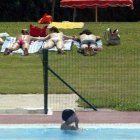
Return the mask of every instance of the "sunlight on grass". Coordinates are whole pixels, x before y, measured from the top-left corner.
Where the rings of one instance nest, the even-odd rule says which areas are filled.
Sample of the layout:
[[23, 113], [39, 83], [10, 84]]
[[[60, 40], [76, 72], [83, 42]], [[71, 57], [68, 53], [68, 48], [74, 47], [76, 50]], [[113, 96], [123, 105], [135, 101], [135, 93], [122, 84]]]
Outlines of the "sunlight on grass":
[[[139, 48], [140, 40], [140, 23], [114, 23], [86, 23], [84, 28], [88, 28], [95, 34], [101, 36], [103, 42], [103, 46], [104, 50], [96, 55], [97, 56], [87, 57], [83, 56], [77, 52], [76, 46], [73, 46], [71, 51], [69, 51], [64, 55], [59, 55], [55, 52], [49, 52], [49, 66], [65, 80], [83, 96], [90, 102], [94, 104], [98, 108], [108, 108], [120, 110], [140, 110], [140, 69], [140, 46]], [[43, 93], [43, 72], [41, 56], [38, 54], [33, 54], [27, 57], [20, 56], [20, 54], [16, 54], [12, 56], [4, 56], [1, 52], [0, 57], [0, 93], [8, 93], [12, 94], [25, 93]], [[121, 44], [117, 46], [106, 46], [103, 38], [103, 34], [106, 28], [110, 27], [114, 29], [118, 28], [120, 32], [121, 38]], [[69, 94], [73, 92], [68, 88], [49, 72], [49, 94], [58, 93], [56, 94], [62, 93]], [[1, 27], [0, 32], [4, 32], [7, 31], [10, 35], [15, 36], [19, 33], [22, 28], [28, 28], [30, 23], [26, 22], [25, 23], [21, 22], [15, 23], [0, 23]], [[77, 35], [84, 29], [75, 29], [71, 30], [62, 30], [65, 34], [70, 35]], [[79, 106], [82, 106], [87, 107], [79, 98]]]

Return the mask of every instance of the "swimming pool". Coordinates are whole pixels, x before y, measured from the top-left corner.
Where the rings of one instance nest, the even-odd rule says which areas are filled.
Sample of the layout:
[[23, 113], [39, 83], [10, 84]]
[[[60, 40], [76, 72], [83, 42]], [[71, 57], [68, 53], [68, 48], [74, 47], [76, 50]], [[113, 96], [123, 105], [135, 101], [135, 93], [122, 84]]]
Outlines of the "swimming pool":
[[54, 124], [48, 125], [41, 125], [35, 124], [33, 125], [0, 125], [0, 140], [140, 140], [140, 124], [100, 124], [84, 125], [80, 125], [84, 129], [81, 129], [77, 131], [72, 130], [70, 131], [64, 131], [60, 129], [59, 130], [60, 125], [52, 125]]

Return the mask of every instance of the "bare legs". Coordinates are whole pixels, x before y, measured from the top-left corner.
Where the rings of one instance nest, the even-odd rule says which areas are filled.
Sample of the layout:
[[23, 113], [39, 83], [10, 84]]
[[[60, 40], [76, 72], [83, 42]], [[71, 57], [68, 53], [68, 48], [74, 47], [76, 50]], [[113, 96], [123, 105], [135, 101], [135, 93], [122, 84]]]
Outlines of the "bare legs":
[[82, 44], [80, 49], [79, 52], [84, 54], [86, 56], [91, 56], [96, 54], [96, 51], [94, 50], [96, 46], [92, 44], [90, 45], [86, 44]]
[[63, 54], [64, 53], [63, 48], [64, 48], [64, 44], [63, 41], [59, 41], [59, 40], [55, 42], [51, 40], [48, 40], [45, 44], [44, 48], [50, 49], [54, 47], [55, 45], [58, 51], [58, 54]]
[[[12, 47], [8, 48], [5, 49], [4, 55], [8, 55], [13, 51], [17, 50], [22, 47], [16, 42], [17, 43], [14, 43]], [[26, 56], [30, 54], [28, 52], [29, 44], [25, 42], [22, 46], [23, 52], [24, 50], [24, 55]]]

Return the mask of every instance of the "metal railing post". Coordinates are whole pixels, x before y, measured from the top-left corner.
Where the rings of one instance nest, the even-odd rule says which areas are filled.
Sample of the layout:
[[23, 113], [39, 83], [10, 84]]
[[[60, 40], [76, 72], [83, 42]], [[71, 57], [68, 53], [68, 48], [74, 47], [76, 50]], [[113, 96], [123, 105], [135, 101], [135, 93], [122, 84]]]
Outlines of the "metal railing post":
[[47, 114], [48, 112], [48, 49], [44, 49], [42, 50], [43, 52], [43, 72], [44, 86], [44, 113]]
[[54, 71], [48, 66], [48, 70], [53, 74], [63, 83], [68, 87], [70, 88], [68, 89], [70, 89], [77, 95], [87, 104], [94, 110], [97, 111], [97, 109], [91, 104], [83, 97], [69, 84], [61, 77]]

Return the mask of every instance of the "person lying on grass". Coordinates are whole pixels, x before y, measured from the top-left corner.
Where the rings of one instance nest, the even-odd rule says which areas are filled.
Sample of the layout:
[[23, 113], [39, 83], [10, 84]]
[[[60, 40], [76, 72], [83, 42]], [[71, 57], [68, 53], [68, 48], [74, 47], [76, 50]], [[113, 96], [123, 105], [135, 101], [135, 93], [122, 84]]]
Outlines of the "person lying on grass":
[[34, 37], [30, 36], [28, 30], [26, 29], [22, 29], [21, 31], [21, 35], [20, 35], [16, 37], [16, 41], [10, 48], [6, 48], [4, 52], [4, 55], [8, 55], [13, 51], [18, 50], [20, 47], [24, 52], [24, 56], [25, 56], [29, 55], [28, 51], [30, 43], [32, 43], [30, 42], [34, 40], [38, 40], [41, 38], [39, 37]]
[[94, 55], [98, 52], [96, 51], [99, 51], [103, 48], [99, 48], [97, 45], [96, 41], [99, 40], [100, 40], [100, 36], [95, 36], [90, 30], [86, 29], [82, 31], [79, 35], [79, 37], [75, 37], [75, 39], [79, 40], [80, 44], [80, 47], [78, 51], [79, 52], [85, 55], [85, 56], [90, 55]]
[[73, 39], [73, 37], [65, 35], [61, 32], [55, 27], [53, 25], [53, 27], [49, 29], [49, 33], [50, 32], [46, 37], [40, 39], [44, 41], [47, 40], [44, 46], [44, 48], [50, 49], [54, 47], [55, 45], [56, 47], [59, 55], [60, 54], [64, 54], [63, 47], [64, 49], [64, 39]]
[[78, 126], [79, 120], [74, 110], [70, 109], [65, 109], [64, 111], [63, 109], [62, 116], [62, 120], [64, 121], [61, 125], [61, 129], [64, 130], [77, 130], [80, 128]]

